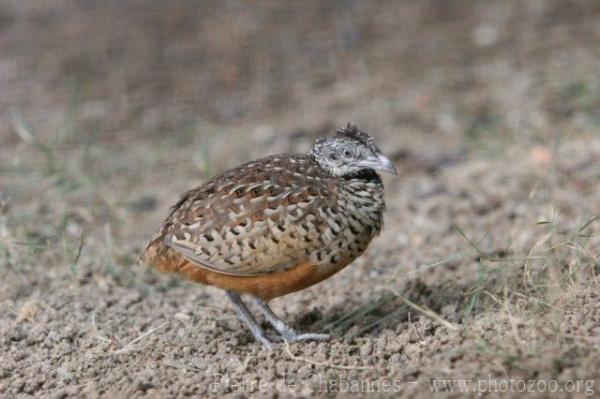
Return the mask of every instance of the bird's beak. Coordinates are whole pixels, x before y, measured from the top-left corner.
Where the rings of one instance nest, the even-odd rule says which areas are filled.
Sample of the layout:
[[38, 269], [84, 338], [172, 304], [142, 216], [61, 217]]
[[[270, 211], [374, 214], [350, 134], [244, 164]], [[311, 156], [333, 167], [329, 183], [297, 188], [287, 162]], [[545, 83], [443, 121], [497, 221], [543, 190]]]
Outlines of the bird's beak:
[[384, 156], [380, 154], [371, 156], [363, 160], [359, 161], [359, 165], [366, 168], [370, 168], [376, 170], [389, 173], [394, 175], [398, 175], [397, 170], [394, 164], [391, 160]]

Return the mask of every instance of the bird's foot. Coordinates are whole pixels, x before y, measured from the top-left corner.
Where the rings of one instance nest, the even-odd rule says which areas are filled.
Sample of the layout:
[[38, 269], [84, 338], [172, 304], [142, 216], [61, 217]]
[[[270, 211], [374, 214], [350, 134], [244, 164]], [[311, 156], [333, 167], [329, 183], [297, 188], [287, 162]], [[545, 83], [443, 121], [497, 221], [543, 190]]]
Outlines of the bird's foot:
[[300, 333], [291, 327], [276, 315], [270, 308], [267, 303], [258, 298], [255, 298], [259, 308], [267, 320], [280, 335], [283, 340], [287, 342], [296, 342], [312, 340], [317, 341], [328, 340], [331, 335], [318, 333]]
[[246, 306], [237, 293], [231, 291], [227, 291], [228, 296], [234, 304], [240, 318], [247, 326], [250, 331], [256, 340], [262, 344], [269, 352], [273, 350], [273, 343], [266, 336], [264, 331], [258, 324], [250, 313]]
[[293, 330], [291, 332], [287, 331], [281, 335], [284, 340], [290, 342], [313, 341], [324, 341], [330, 339], [330, 335], [321, 333], [299, 333]]
[[312, 333], [298, 333], [294, 331], [293, 333], [286, 332], [285, 334], [270, 336], [268, 338], [271, 342], [278, 343], [288, 342], [293, 343], [293, 342], [310, 341], [321, 341], [330, 340], [330, 334]]

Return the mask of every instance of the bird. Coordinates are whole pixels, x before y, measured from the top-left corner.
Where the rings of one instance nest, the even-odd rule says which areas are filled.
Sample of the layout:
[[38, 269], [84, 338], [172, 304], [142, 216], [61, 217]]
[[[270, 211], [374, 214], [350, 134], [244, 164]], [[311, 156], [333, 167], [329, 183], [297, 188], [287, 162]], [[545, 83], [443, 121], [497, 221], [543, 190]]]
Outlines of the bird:
[[[328, 334], [299, 332], [276, 315], [267, 304], [271, 299], [304, 289], [330, 277], [358, 258], [382, 229], [385, 204], [383, 182], [377, 171], [398, 175], [393, 162], [382, 154], [370, 134], [351, 123], [316, 141], [308, 154], [282, 154], [251, 161], [221, 173], [183, 194], [171, 209], [166, 219], [140, 256], [139, 261], [160, 271], [177, 273], [192, 281], [224, 289], [237, 311], [238, 315], [257, 341], [270, 350], [276, 341], [293, 342], [330, 339]], [[277, 334], [274, 338], [267, 336], [242, 299], [242, 294], [252, 297], [261, 313]]]

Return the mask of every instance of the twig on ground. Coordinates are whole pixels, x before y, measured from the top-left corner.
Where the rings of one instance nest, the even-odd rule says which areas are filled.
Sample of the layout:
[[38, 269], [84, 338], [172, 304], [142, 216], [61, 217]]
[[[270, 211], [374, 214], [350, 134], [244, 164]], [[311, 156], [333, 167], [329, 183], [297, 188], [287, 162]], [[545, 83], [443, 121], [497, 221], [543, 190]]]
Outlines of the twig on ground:
[[454, 324], [449, 322], [440, 316], [432, 310], [424, 306], [419, 305], [411, 301], [397, 291], [391, 288], [386, 288], [395, 295], [402, 299], [407, 305], [419, 311], [429, 317], [439, 322], [447, 328], [455, 331], [460, 330], [458, 326]]
[[91, 355], [98, 356], [106, 356], [121, 355], [135, 350], [139, 350], [141, 348], [135, 348], [135, 344], [147, 336], [153, 333], [169, 324], [169, 321], [162, 324], [143, 333], [137, 337], [133, 340], [126, 344], [121, 348], [117, 350], [107, 353], [91, 353]]

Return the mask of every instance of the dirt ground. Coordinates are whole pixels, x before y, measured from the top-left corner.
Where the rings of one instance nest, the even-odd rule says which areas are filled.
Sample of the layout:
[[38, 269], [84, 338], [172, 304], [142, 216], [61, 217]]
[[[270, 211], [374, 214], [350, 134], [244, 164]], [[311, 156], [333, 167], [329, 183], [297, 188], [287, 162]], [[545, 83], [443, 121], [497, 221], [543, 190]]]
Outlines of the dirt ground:
[[[593, 397], [600, 391], [600, 195], [600, 3], [593, 1], [545, 1], [263, 2], [59, 1], [29, 2], [5, 0], [0, 7], [0, 397], [253, 397], [344, 396], [419, 397], [478, 395], [513, 397], [525, 392], [540, 397]], [[272, 301], [274, 309], [300, 330], [333, 333], [331, 342], [280, 345], [269, 354], [244, 329], [222, 292], [135, 265], [135, 259], [179, 194], [218, 172], [252, 158], [275, 153], [308, 151], [313, 140], [350, 120], [373, 133], [384, 152], [394, 159], [401, 174], [384, 178], [388, 206], [384, 230], [363, 257], [321, 285]]]

